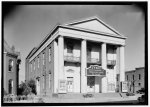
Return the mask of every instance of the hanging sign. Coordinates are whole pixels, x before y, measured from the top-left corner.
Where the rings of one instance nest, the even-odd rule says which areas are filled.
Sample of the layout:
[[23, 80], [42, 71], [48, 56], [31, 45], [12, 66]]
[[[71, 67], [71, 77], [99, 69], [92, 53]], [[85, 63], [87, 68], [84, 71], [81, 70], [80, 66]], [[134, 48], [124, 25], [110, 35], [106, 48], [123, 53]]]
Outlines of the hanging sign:
[[102, 67], [97, 65], [91, 65], [88, 69], [87, 67], [86, 74], [88, 76], [106, 76], [106, 70], [102, 69]]
[[122, 92], [128, 92], [128, 85], [127, 81], [123, 81], [122, 83], [121, 81], [121, 86]]

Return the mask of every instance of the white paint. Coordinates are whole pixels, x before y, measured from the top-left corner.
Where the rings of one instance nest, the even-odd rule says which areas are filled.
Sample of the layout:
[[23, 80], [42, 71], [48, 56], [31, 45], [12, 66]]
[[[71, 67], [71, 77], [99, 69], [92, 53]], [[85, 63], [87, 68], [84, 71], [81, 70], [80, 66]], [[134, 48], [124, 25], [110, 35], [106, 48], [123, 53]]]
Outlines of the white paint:
[[60, 28], [59, 31], [60, 34], [64, 36], [69, 37], [77, 38], [84, 39], [97, 42], [103, 42], [108, 43], [121, 45], [119, 44], [124, 45], [125, 45], [125, 39], [112, 37], [103, 35], [101, 34], [96, 34], [85, 32], [77, 31], [69, 29], [66, 29]]
[[85, 74], [85, 71], [87, 67], [87, 56], [86, 58], [87, 54], [87, 48], [86, 44], [87, 46], [86, 40], [82, 40], [81, 45], [81, 93], [86, 93], [87, 92], [86, 88], [87, 90], [87, 78]]
[[65, 75], [66, 80], [68, 76], [69, 77], [73, 77], [73, 81], [74, 79], [73, 84], [73, 92], [80, 93], [80, 66], [76, 66], [76, 64], [74, 63], [66, 63], [64, 67]]
[[102, 51], [102, 68], [106, 70], [106, 77], [103, 77], [102, 80], [102, 93], [107, 93], [107, 71], [106, 67], [107, 69], [106, 62], [106, 43], [102, 43], [102, 49], [101, 47]]
[[57, 93], [58, 91], [58, 75], [59, 77], [58, 72], [58, 45], [56, 41], [54, 41], [54, 93]]
[[105, 26], [97, 20], [92, 20], [87, 22], [86, 22], [73, 25], [72, 26], [78, 27], [86, 29], [98, 31], [108, 33], [117, 35], [116, 34], [116, 33], [111, 30], [107, 27]]
[[63, 36], [59, 36], [58, 41], [58, 61], [59, 59], [58, 63], [59, 63], [58, 67], [59, 71], [58, 69], [59, 73], [59, 80], [64, 80], [64, 40]]
[[124, 56], [125, 58], [124, 53], [124, 46], [121, 46], [120, 49], [120, 81], [125, 81], [125, 63]]

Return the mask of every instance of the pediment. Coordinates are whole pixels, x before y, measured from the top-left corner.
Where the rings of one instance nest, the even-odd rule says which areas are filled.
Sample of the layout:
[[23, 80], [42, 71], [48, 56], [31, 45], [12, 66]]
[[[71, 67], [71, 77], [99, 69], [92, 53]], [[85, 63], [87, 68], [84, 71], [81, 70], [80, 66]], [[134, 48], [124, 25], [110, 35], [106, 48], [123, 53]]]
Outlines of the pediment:
[[96, 17], [92, 18], [89, 18], [84, 20], [78, 21], [71, 23], [70, 23], [66, 25], [71, 26], [81, 28], [90, 30], [95, 31], [106, 33], [120, 36], [122, 35], [119, 33], [111, 27], [106, 24], [98, 18]]

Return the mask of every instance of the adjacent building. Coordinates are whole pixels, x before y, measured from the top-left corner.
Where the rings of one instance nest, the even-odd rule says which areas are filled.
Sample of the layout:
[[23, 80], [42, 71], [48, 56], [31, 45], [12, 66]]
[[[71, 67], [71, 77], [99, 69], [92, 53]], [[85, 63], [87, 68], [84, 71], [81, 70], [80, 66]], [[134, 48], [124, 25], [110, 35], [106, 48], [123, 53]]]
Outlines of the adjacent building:
[[17, 91], [19, 83], [19, 64], [21, 63], [20, 54], [19, 52], [16, 52], [14, 47], [10, 48], [10, 47], [4, 39], [3, 47], [4, 51], [3, 52], [3, 89], [6, 93], [11, 94], [17, 94]]
[[128, 83], [128, 91], [131, 92], [135, 93], [136, 92], [142, 88], [145, 88], [145, 71], [144, 67], [139, 67], [141, 68], [137, 68], [134, 70], [125, 72], [125, 79]]
[[[136, 68], [135, 70], [126, 71], [125, 74], [125, 81], [127, 82], [128, 92], [131, 93], [135, 93], [142, 88], [145, 88], [145, 68], [143, 67], [138, 67], [140, 68]], [[120, 80], [119, 79], [120, 77], [118, 73], [117, 78], [117, 87], [119, 87], [119, 82]]]
[[93, 17], [85, 19], [78, 21], [74, 21], [74, 22], [61, 25], [57, 25], [49, 34], [38, 46], [33, 48], [26, 58], [26, 80], [34, 79], [36, 82], [36, 88], [37, 94], [42, 95], [50, 95], [54, 93], [86, 93], [90, 92], [95, 93], [102, 93], [115, 92], [116, 88], [116, 76], [119, 72], [120, 76], [120, 81], [125, 81], [125, 66], [124, 59], [125, 41], [126, 37], [119, 33], [111, 27], [102, 21], [97, 17]]

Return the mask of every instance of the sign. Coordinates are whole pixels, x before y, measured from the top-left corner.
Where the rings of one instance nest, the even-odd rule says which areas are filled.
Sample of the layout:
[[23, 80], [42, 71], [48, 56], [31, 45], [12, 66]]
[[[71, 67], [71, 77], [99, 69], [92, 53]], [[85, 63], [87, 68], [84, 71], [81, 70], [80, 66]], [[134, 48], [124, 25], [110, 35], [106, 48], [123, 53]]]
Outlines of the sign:
[[127, 81], [123, 81], [122, 83], [121, 81], [121, 86], [122, 92], [128, 92], [128, 82]]
[[66, 93], [66, 81], [64, 80], [59, 80], [59, 93]]
[[102, 67], [97, 65], [91, 65], [88, 69], [87, 67], [86, 75], [89, 76], [106, 76], [106, 70], [102, 69]]

